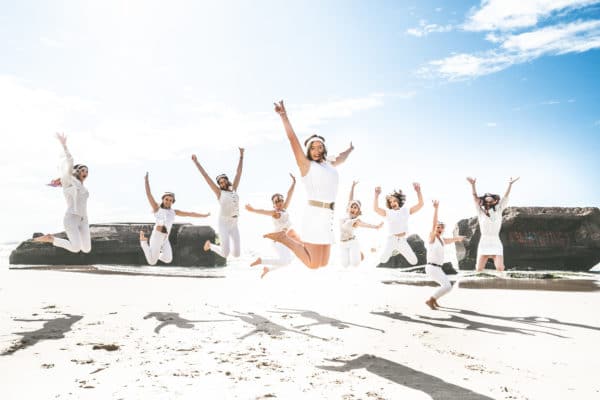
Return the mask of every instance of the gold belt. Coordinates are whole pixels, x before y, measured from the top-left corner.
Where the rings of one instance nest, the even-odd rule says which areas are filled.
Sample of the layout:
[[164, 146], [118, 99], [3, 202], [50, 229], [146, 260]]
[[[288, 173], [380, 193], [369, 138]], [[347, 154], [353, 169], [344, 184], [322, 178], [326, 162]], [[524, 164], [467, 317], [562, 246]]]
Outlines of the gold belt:
[[353, 236], [347, 239], [342, 239], [339, 241], [343, 242], [346, 242], [356, 239], [356, 238], [357, 237]]
[[312, 206], [317, 207], [329, 209], [334, 210], [334, 202], [330, 203], [321, 202], [321, 201], [312, 200], [308, 200], [308, 204]]

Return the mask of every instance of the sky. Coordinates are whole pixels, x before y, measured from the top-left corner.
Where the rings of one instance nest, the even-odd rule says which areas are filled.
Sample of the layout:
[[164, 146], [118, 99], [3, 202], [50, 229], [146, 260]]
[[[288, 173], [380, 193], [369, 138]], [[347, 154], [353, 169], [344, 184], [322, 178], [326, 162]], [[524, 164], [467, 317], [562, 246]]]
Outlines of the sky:
[[[239, 146], [247, 150], [239, 192], [242, 203], [268, 209], [271, 193], [287, 191], [290, 172], [299, 175], [279, 117], [273, 112], [273, 101], [283, 99], [300, 140], [316, 132], [325, 136], [330, 155], [340, 153], [352, 142], [356, 149], [341, 168], [338, 200], [340, 217], [353, 179], [359, 180], [356, 197], [362, 200], [366, 222], [379, 222], [372, 209], [374, 186], [381, 185], [385, 194], [397, 188], [406, 191], [409, 205], [417, 203], [411, 182], [421, 182], [426, 207], [411, 218], [411, 230], [423, 236], [431, 229], [432, 199], [440, 199], [440, 216], [451, 228], [458, 220], [475, 215], [466, 176], [476, 176], [479, 191], [504, 194], [510, 176], [521, 176], [511, 192], [511, 206], [600, 206], [600, 0], [375, 1], [221, 1], [32, 1], [4, 2], [0, 8], [0, 130], [1, 134], [0, 189], [10, 207], [6, 209], [0, 243], [23, 241], [34, 232], [61, 232], [65, 203], [61, 190], [44, 186], [57, 175], [61, 149], [54, 132], [65, 132], [75, 161], [89, 165], [89, 222], [153, 222], [142, 179], [147, 170], [156, 198], [164, 191], [176, 192], [178, 209], [213, 213], [206, 221], [181, 217], [180, 222], [217, 225], [218, 203], [189, 158], [195, 153], [211, 176], [235, 173]], [[243, 211], [240, 217], [243, 251], [249, 251], [272, 226], [268, 218]], [[299, 221], [306, 198], [299, 183], [290, 211], [294, 220]]]

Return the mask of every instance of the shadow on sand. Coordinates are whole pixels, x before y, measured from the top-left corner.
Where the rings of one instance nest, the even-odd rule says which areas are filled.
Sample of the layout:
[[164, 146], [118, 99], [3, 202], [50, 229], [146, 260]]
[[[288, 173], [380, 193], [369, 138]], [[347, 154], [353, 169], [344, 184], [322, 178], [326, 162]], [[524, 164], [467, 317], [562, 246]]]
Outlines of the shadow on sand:
[[327, 339], [316, 336], [300, 331], [294, 329], [290, 329], [275, 323], [260, 315], [251, 312], [245, 313], [234, 311], [237, 314], [229, 314], [222, 312], [219, 314], [237, 318], [251, 325], [255, 325], [255, 329], [240, 337], [239, 339], [244, 339], [247, 337], [260, 332], [266, 333], [272, 337], [282, 337], [284, 332], [290, 332], [300, 334], [309, 337], [326, 341]]
[[216, 322], [235, 321], [230, 319], [224, 320], [190, 320], [180, 317], [179, 313], [169, 312], [151, 312], [145, 316], [144, 319], [154, 318], [161, 323], [153, 331], [158, 334], [162, 328], [170, 325], [174, 325], [178, 328], [185, 329], [189, 329], [193, 328], [195, 323]]
[[69, 332], [74, 324], [82, 319], [84, 316], [65, 314], [65, 318], [45, 319], [14, 319], [14, 321], [25, 322], [45, 322], [42, 328], [34, 331], [26, 332], [18, 332], [14, 334], [23, 336], [20, 340], [0, 355], [4, 356], [13, 354], [17, 351], [34, 345], [41, 341], [48, 340], [56, 340], [64, 338], [65, 333]]
[[333, 366], [318, 366], [318, 368], [329, 371], [346, 372], [356, 369], [364, 368], [370, 372], [398, 384], [426, 393], [434, 400], [450, 399], [473, 400], [484, 400], [492, 398], [472, 391], [462, 387], [449, 383], [439, 378], [383, 358], [372, 355], [365, 354], [350, 360], [328, 359], [325, 361], [341, 363], [343, 365]]
[[349, 328], [349, 326], [353, 326], [368, 329], [375, 330], [385, 334], [385, 331], [380, 329], [367, 326], [344, 321], [322, 315], [314, 311], [298, 309], [284, 308], [278, 308], [279, 311], [271, 311], [269, 312], [284, 314], [296, 314], [306, 318], [314, 320], [316, 322], [308, 324], [294, 326], [294, 328], [302, 328], [314, 326], [319, 325], [329, 325], [336, 328], [341, 329]]

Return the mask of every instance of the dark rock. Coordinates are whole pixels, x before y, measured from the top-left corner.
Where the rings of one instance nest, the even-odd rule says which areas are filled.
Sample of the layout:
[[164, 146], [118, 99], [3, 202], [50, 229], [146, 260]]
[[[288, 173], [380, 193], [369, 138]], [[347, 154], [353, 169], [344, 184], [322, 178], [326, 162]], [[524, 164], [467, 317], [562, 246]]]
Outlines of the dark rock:
[[[407, 241], [408, 243], [416, 255], [418, 260], [416, 265], [424, 265], [426, 262], [426, 251], [425, 247], [424, 242], [418, 235], [415, 234], [408, 236]], [[392, 256], [388, 262], [379, 264], [378, 267], [397, 268], [406, 268], [411, 266], [402, 255], [398, 254], [399, 255]]]
[[[75, 254], [47, 243], [37, 243], [30, 240], [23, 242], [11, 253], [9, 261], [12, 264], [41, 265], [82, 265], [101, 264], [134, 265], [148, 265], [140, 246], [139, 237], [139, 231], [143, 230], [149, 239], [153, 226], [151, 223], [112, 223], [110, 224], [94, 224], [90, 225], [92, 244], [92, 250], [89, 254], [81, 253]], [[169, 238], [173, 251], [173, 262], [169, 264], [164, 264], [159, 261], [158, 265], [197, 266], [208, 267], [225, 265], [225, 259], [210, 251], [206, 253], [203, 249], [204, 241], [209, 240], [214, 243], [216, 235], [213, 229], [208, 226], [198, 226], [187, 224], [174, 224], [170, 233]], [[61, 232], [53, 236], [66, 238], [65, 232]]]
[[[504, 261], [507, 268], [542, 270], [560, 270], [587, 271], [600, 261], [600, 209], [596, 207], [579, 208], [543, 207], [509, 207], [504, 212], [500, 237], [504, 247]], [[454, 230], [455, 234], [466, 236], [465, 242], [456, 242], [456, 249], [460, 269], [474, 269], [476, 264], [477, 250], [480, 234], [477, 218], [473, 218], [460, 220]], [[494, 268], [493, 263], [489, 260], [485, 268]]]

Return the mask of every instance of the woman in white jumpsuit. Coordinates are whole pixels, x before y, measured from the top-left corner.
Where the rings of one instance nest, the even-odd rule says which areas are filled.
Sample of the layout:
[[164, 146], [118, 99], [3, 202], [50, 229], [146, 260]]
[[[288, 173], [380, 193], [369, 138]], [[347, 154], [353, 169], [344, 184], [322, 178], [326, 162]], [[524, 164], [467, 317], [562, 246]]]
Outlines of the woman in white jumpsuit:
[[179, 216], [200, 218], [209, 216], [210, 214], [204, 214], [173, 209], [172, 206], [175, 201], [175, 195], [171, 192], [165, 192], [162, 196], [160, 206], [155, 200], [151, 192], [148, 173], [145, 174], [145, 192], [155, 217], [155, 224], [151, 233], [149, 243], [146, 238], [144, 232], [140, 230], [140, 244], [147, 261], [151, 265], [155, 265], [159, 259], [164, 263], [170, 263], [173, 257], [172, 250], [169, 240], [169, 235], [176, 215]]
[[306, 190], [308, 200], [305, 209], [301, 234], [302, 241], [295, 240], [282, 232], [268, 233], [265, 237], [281, 243], [288, 248], [308, 267], [313, 269], [325, 266], [329, 263], [331, 245], [334, 239], [333, 224], [333, 212], [338, 186], [338, 173], [335, 167], [343, 163], [353, 149], [352, 142], [348, 149], [342, 153], [331, 162], [327, 161], [327, 151], [324, 137], [313, 135], [307, 139], [302, 147], [289, 121], [283, 101], [279, 102], [275, 104], [275, 111], [280, 115]]
[[[273, 205], [273, 210], [267, 210], [257, 209], [248, 204], [244, 207], [249, 211], [255, 213], [272, 217], [272, 221], [274, 225], [274, 232], [282, 232], [296, 240], [300, 240], [293, 228], [287, 210], [291, 201], [297, 179], [291, 174], [292, 183], [287, 193], [285, 200], [282, 194], [276, 193], [271, 198]], [[277, 242], [272, 242], [277, 257], [258, 257], [250, 266], [252, 267], [260, 264], [264, 265], [261, 277], [262, 278], [269, 272], [291, 264], [293, 254], [290, 249]]]
[[390, 259], [395, 252], [402, 254], [409, 264], [416, 265], [417, 261], [417, 257], [407, 241], [409, 216], [420, 210], [423, 206], [423, 198], [419, 183], [413, 183], [413, 188], [417, 194], [418, 200], [417, 204], [409, 208], [405, 203], [406, 198], [402, 191], [395, 191], [386, 197], [387, 211], [379, 207], [379, 196], [381, 193], [381, 187], [375, 187], [374, 209], [377, 214], [385, 218], [388, 226], [388, 236], [383, 250], [381, 254], [380, 263], [386, 263]]
[[361, 209], [361, 202], [354, 199], [354, 191], [355, 187], [358, 182], [354, 180], [350, 193], [346, 216], [340, 220], [340, 262], [343, 267], [353, 266], [357, 267], [363, 258], [360, 249], [360, 244], [354, 232], [355, 228], [359, 227], [379, 229], [383, 226], [383, 222], [377, 225], [365, 223], [358, 217], [362, 214]]
[[89, 195], [88, 189], [84, 186], [84, 182], [88, 175], [88, 170], [87, 166], [80, 164], [73, 165], [73, 158], [68, 149], [66, 143], [67, 139], [65, 135], [57, 133], [57, 137], [63, 148], [65, 157], [61, 165], [61, 169], [60, 178], [52, 181], [49, 186], [62, 186], [64, 195], [67, 203], [67, 209], [63, 221], [67, 239], [58, 238], [48, 234], [35, 238], [34, 241], [52, 243], [55, 247], [60, 247], [74, 253], [83, 252], [88, 254], [91, 250], [91, 241], [89, 225], [87, 213], [87, 202]]
[[464, 240], [464, 236], [458, 236], [451, 238], [441, 238], [446, 225], [438, 220], [438, 213], [439, 201], [435, 200], [433, 202], [434, 212], [432, 229], [430, 233], [427, 249], [427, 264], [425, 267], [425, 272], [429, 277], [440, 285], [440, 286], [425, 303], [432, 309], [436, 309], [442, 307], [436, 302], [439, 298], [446, 294], [451, 290], [452, 286], [447, 276], [443, 271], [442, 267], [444, 262], [444, 245], [453, 243]]
[[207, 240], [204, 244], [204, 250], [207, 251], [211, 250], [222, 257], [227, 258], [230, 254], [234, 257], [240, 257], [240, 237], [238, 225], [239, 207], [239, 198], [237, 191], [240, 181], [243, 165], [244, 149], [239, 147], [239, 160], [235, 177], [232, 184], [226, 174], [222, 174], [216, 177], [216, 184], [212, 181], [210, 177], [198, 161], [196, 155], [192, 155], [192, 159], [196, 166], [219, 201], [220, 205], [220, 210], [218, 224], [218, 229], [221, 246], [216, 245]]
[[476, 185], [476, 179], [471, 177], [466, 177], [471, 186], [473, 199], [476, 207], [481, 236], [478, 247], [477, 254], [477, 262], [476, 271], [482, 271], [489, 258], [493, 259], [497, 271], [504, 271], [503, 248], [499, 235], [502, 223], [502, 214], [508, 203], [508, 199], [512, 186], [519, 178], [510, 178], [508, 188], [502, 200], [497, 194], [486, 193], [482, 196], [477, 196]]

